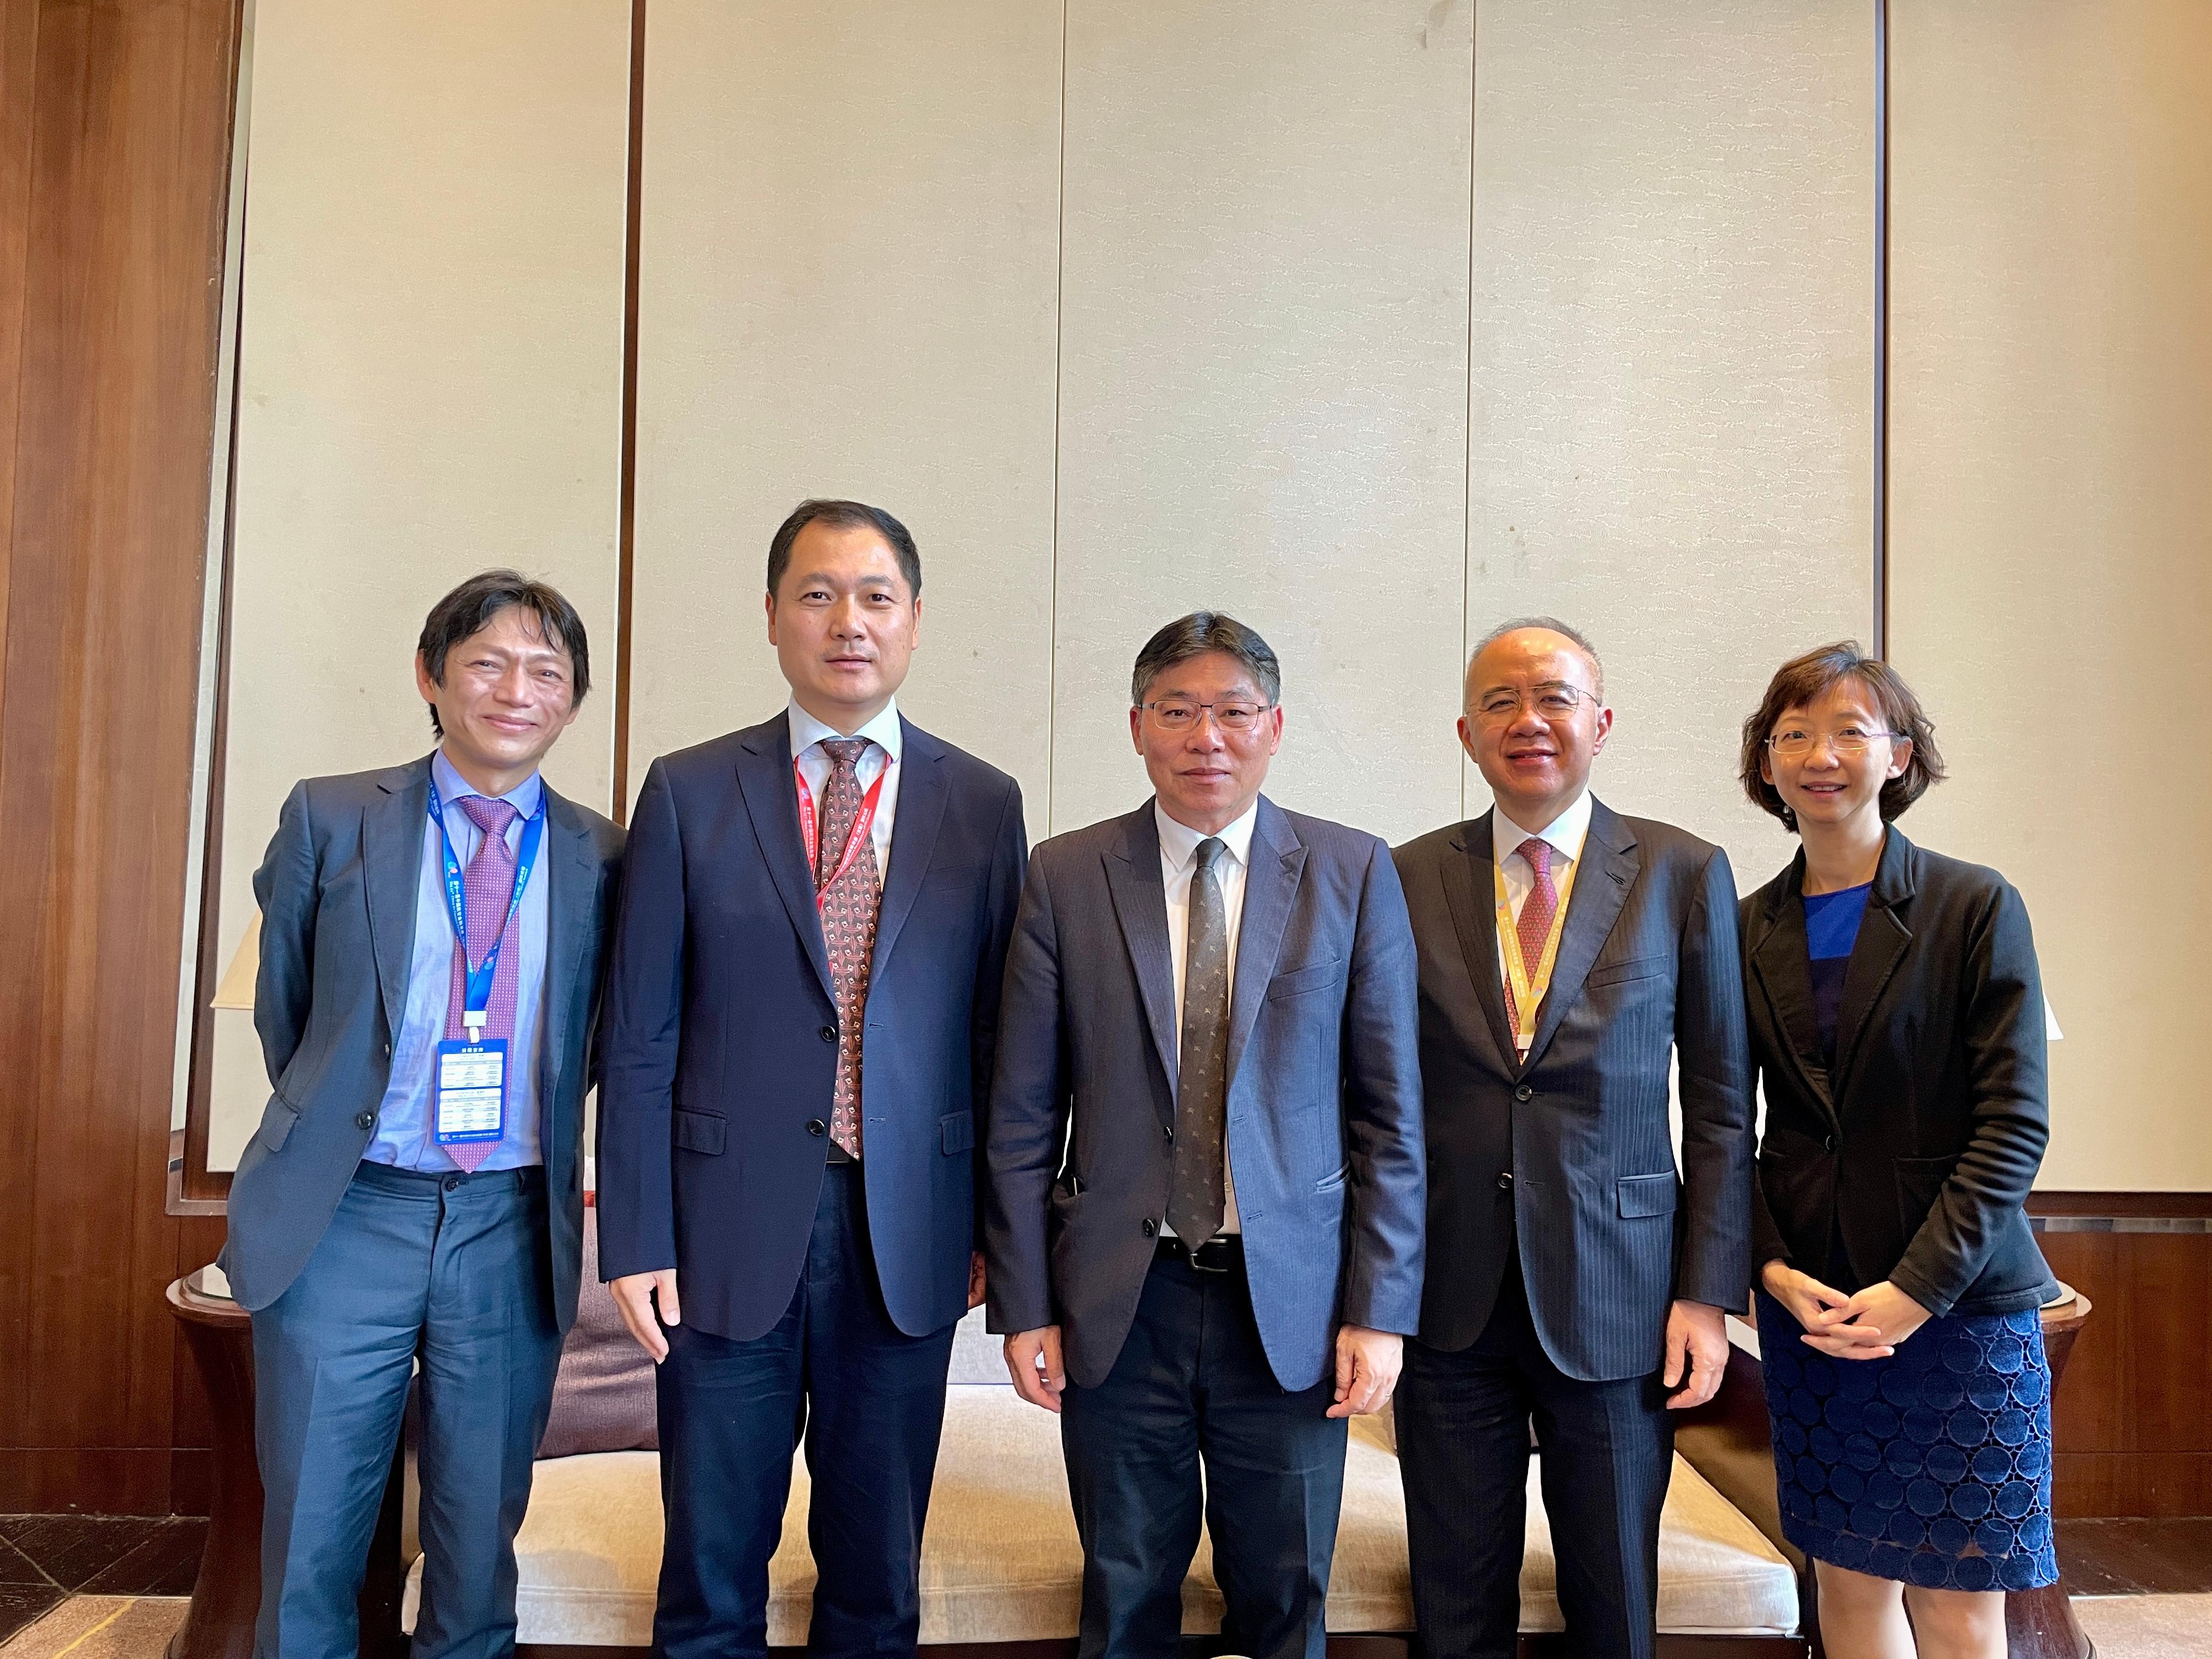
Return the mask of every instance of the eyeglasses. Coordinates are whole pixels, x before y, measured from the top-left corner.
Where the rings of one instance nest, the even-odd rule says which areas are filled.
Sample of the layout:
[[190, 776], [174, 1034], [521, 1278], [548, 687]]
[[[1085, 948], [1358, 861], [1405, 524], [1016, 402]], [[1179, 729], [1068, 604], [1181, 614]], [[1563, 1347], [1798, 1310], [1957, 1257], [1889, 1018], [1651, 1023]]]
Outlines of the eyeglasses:
[[1210, 711], [1218, 728], [1228, 736], [1243, 736], [1256, 729], [1261, 717], [1275, 705], [1241, 701], [1202, 703], [1180, 699], [1165, 699], [1142, 703], [1139, 707], [1150, 712], [1161, 728], [1169, 733], [1186, 733], [1195, 729], [1204, 714]]
[[1526, 700], [1519, 692], [1500, 689], [1486, 694], [1479, 701], [1474, 712], [1485, 724], [1501, 725], [1517, 719], [1524, 708], [1532, 706], [1540, 718], [1550, 723], [1569, 720], [1584, 702], [1595, 705], [1600, 702], [1596, 695], [1565, 682], [1537, 684]]
[[[1868, 731], [1848, 726], [1829, 735], [1826, 739], [1832, 751], [1838, 757], [1857, 757], [1864, 754], [1876, 739], [1901, 738], [1906, 734], [1888, 731]], [[1810, 756], [1819, 741], [1814, 735], [1796, 727], [1774, 732], [1765, 740], [1777, 757], [1796, 759]]]

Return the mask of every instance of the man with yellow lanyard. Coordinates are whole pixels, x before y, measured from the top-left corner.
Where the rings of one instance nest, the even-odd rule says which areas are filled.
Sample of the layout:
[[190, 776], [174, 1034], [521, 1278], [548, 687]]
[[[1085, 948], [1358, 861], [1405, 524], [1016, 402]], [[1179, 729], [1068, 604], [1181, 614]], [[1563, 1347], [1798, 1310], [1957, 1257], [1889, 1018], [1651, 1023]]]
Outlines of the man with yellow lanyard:
[[[1493, 811], [1414, 841], [1395, 853], [1418, 945], [1429, 1186], [1426, 1275], [1418, 1337], [1407, 1344], [1397, 1414], [1417, 1624], [1431, 1659], [1505, 1659], [1515, 1652], [1532, 1420], [1571, 1650], [1649, 1659], [1656, 1638], [1657, 1535], [1671, 1466], [1673, 1409], [1702, 1405], [1717, 1390], [1728, 1356], [1723, 1310], [1745, 1307], [1749, 1274], [1753, 1125], [1734, 883], [1725, 854], [1676, 828], [1616, 814], [1589, 793], [1589, 774], [1613, 726], [1597, 655], [1580, 633], [1553, 618], [1526, 618], [1493, 630], [1469, 663], [1459, 736], [1492, 790]], [[1679, 1175], [1669, 1127], [1669, 1073], [1678, 1064], [1682, 1132]]]

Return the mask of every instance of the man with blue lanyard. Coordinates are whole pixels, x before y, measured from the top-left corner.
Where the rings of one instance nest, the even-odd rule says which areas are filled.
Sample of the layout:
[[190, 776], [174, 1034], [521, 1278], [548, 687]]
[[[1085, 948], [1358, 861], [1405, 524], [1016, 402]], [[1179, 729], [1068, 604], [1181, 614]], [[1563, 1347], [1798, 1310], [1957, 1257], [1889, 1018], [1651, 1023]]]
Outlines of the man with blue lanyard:
[[526, 1506], [534, 1450], [548, 1415], [562, 1334], [574, 1319], [580, 1267], [582, 1101], [622, 835], [606, 818], [552, 792], [538, 769], [589, 689], [582, 622], [559, 592], [506, 570], [464, 582], [431, 611], [420, 639], [416, 676], [441, 745], [428, 758], [387, 770], [302, 781], [288, 798], [254, 888], [263, 912], [255, 1018], [274, 1094], [233, 1179], [223, 1266], [253, 1325], [258, 1451], [265, 1497], [258, 1656], [348, 1659], [357, 1650], [356, 1598], [416, 1362], [421, 1375], [423, 1591], [414, 1639], [417, 1656], [512, 1652], [515, 1633], [514, 1536]]

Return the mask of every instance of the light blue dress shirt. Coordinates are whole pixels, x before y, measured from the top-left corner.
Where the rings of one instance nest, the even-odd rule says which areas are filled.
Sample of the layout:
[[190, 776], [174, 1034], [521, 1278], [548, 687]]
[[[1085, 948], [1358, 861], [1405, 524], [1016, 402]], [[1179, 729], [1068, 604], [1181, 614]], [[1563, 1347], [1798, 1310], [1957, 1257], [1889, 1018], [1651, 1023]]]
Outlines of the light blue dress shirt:
[[[455, 938], [444, 894], [441, 837], [425, 812], [413, 944], [404, 1010], [393, 1047], [389, 1081], [379, 1110], [376, 1133], [364, 1153], [366, 1160], [425, 1173], [445, 1173], [459, 1167], [434, 1139], [432, 1099], [437, 1046], [445, 1037]], [[517, 915], [517, 1004], [507, 1064], [507, 1115], [504, 1138], [479, 1167], [502, 1170], [540, 1164], [538, 1048], [544, 1010], [550, 886], [544, 842]], [[482, 834], [459, 802], [479, 793], [464, 781], [440, 750], [432, 759], [432, 769], [456, 856], [465, 869], [482, 842]], [[509, 845], [519, 852], [523, 822], [538, 809], [544, 787], [536, 773], [503, 798], [520, 815], [507, 834]]]

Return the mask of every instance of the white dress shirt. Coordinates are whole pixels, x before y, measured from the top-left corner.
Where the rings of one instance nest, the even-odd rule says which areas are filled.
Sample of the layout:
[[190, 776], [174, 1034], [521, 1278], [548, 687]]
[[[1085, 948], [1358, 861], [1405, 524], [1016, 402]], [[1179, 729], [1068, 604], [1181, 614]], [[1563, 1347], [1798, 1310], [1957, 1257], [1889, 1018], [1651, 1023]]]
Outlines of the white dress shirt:
[[[1173, 973], [1175, 1018], [1178, 1048], [1181, 1041], [1190, 912], [1190, 889], [1196, 868], [1198, 847], [1208, 836], [1175, 820], [1155, 801], [1155, 816], [1158, 831], [1168, 932]], [[1230, 981], [1233, 984], [1250, 848], [1256, 822], [1257, 801], [1218, 835], [1226, 856], [1217, 856], [1213, 868], [1223, 895]], [[1221, 1233], [1237, 1233], [1241, 1231], [1224, 1133], [1224, 1152], [1225, 1203]], [[1175, 1230], [1163, 1223], [1163, 1231], [1171, 1235]]]
[[851, 733], [842, 733], [817, 719], [793, 701], [787, 708], [792, 751], [799, 769], [813, 794], [819, 828], [833, 764], [828, 754], [818, 746], [823, 740], [852, 737], [871, 740], [856, 763], [857, 779], [864, 793], [880, 775], [884, 779], [871, 830], [879, 884], [886, 878], [899, 789], [902, 728], [894, 698], [878, 715]]

